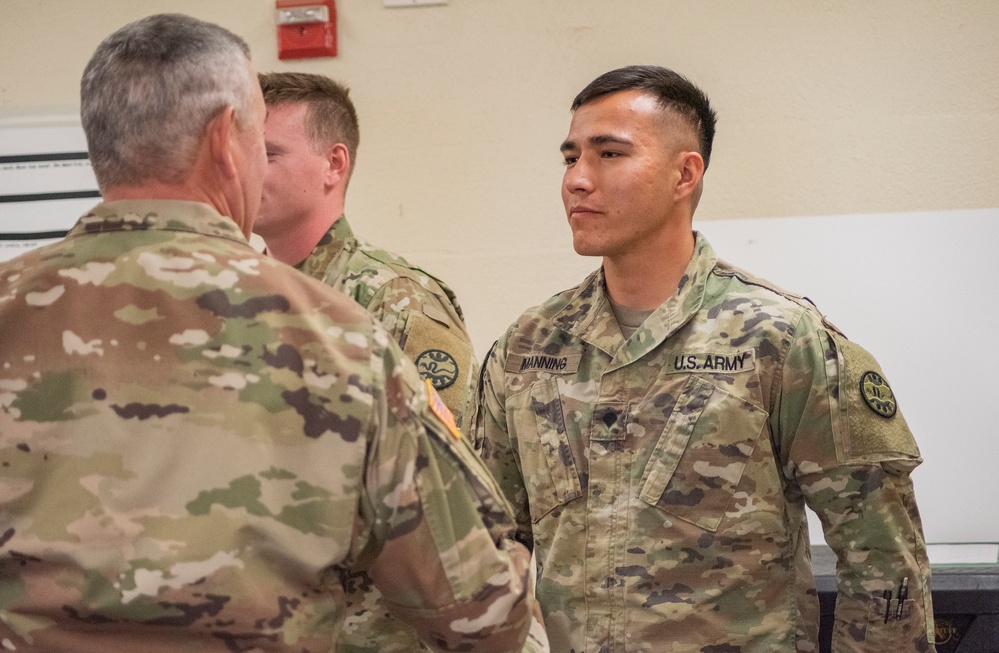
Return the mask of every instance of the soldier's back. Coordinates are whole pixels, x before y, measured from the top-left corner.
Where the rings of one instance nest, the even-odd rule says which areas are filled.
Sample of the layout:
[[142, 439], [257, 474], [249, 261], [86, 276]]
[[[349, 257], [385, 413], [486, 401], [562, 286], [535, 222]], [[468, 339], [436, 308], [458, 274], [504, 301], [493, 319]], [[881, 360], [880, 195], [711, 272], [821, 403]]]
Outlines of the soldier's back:
[[375, 396], [394, 365], [387, 337], [357, 305], [291, 269], [256, 253], [223, 223], [201, 230], [193, 216], [181, 216], [181, 230], [133, 228], [123, 216], [104, 214], [82, 221], [64, 241], [0, 265], [0, 599], [0, 639], [21, 651], [134, 651], [329, 650], [343, 614], [340, 577], [327, 577], [352, 551], [359, 503], [367, 448], [378, 427], [373, 417], [384, 397]]

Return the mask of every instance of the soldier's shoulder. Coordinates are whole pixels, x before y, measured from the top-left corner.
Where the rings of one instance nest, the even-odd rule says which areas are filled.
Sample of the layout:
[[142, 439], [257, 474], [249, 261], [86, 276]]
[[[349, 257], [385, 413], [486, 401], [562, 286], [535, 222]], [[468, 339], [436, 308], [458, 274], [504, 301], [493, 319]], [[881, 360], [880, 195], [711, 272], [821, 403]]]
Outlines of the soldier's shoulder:
[[[525, 309], [507, 329], [500, 341], [504, 342], [519, 341], [536, 341], [540, 335], [548, 335], [557, 330], [555, 323], [555, 318], [578, 299], [581, 289], [586, 285], [585, 282], [559, 292], [553, 295], [543, 302]], [[585, 311], [587, 307], [580, 307]]]
[[362, 265], [396, 273], [400, 270], [410, 267], [409, 262], [403, 257], [364, 240], [358, 239], [352, 262], [355, 265]]
[[351, 322], [372, 322], [367, 312], [345, 293], [324, 282], [270, 257], [254, 253], [255, 257], [259, 258], [259, 265], [262, 272], [258, 277], [259, 291], [279, 293], [286, 296], [296, 310], [310, 305], [321, 312], [333, 311], [341, 319]]
[[402, 256], [383, 249], [376, 249], [371, 258], [385, 266], [395, 277], [408, 280], [436, 295], [451, 295], [450, 289], [445, 282], [419, 265], [414, 264]]
[[742, 287], [736, 291], [730, 286], [727, 290], [731, 292], [740, 292], [750, 296], [754, 296], [767, 300], [770, 305], [784, 308], [793, 312], [799, 312], [803, 311], [820, 315], [816, 304], [806, 296], [789, 290], [769, 280], [719, 258], [713, 272], [715, 276], [725, 280], [732, 280]]
[[0, 281], [6, 280], [12, 282], [18, 279], [21, 272], [27, 270], [37, 270], [41, 266], [49, 263], [58, 265], [62, 261], [73, 258], [72, 252], [65, 249], [61, 242], [41, 246], [4, 261], [0, 261]]
[[436, 304], [449, 304], [458, 315], [459, 321], [463, 321], [464, 315], [455, 293], [442, 279], [419, 265], [414, 264], [404, 257], [362, 241], [358, 241], [359, 245], [350, 262], [351, 275], [367, 286], [368, 293], [372, 295], [386, 286], [390, 286], [430, 307], [431, 312]]
[[369, 303], [388, 285], [411, 287], [418, 286], [408, 272], [408, 263], [401, 257], [364, 241], [358, 241], [357, 247], [351, 252], [341, 283], [348, 293], [363, 305], [370, 309]]

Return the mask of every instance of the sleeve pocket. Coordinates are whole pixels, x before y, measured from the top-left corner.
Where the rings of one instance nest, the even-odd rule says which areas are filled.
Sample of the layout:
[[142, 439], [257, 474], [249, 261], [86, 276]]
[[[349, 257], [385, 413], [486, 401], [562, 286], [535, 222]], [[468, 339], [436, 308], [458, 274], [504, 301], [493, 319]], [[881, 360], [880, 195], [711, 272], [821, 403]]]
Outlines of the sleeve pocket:
[[[897, 618], [898, 600], [893, 598], [889, 601], [879, 597], [846, 600], [840, 595], [837, 599], [833, 637], [834, 649], [847, 642], [855, 646], [856, 650], [874, 653], [896, 649], [913, 650], [929, 650], [926, 644], [926, 636], [921, 627], [926, 621], [919, 617], [915, 599], [906, 599], [903, 604], [901, 619]], [[913, 648], [909, 648], [913, 643], [917, 643]]]

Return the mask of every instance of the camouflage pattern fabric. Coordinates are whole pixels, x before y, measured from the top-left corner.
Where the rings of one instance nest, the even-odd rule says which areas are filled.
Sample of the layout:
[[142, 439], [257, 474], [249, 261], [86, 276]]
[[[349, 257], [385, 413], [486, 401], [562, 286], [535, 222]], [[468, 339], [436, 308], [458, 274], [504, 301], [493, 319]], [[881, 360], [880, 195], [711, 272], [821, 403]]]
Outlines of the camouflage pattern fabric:
[[385, 330], [351, 300], [251, 248], [235, 224], [201, 203], [121, 200], [97, 206], [63, 240], [0, 265], [0, 641], [4, 650], [45, 652], [332, 651], [344, 618], [344, 578], [357, 569], [367, 569], [394, 615], [412, 625], [435, 650], [520, 651], [530, 623], [529, 551], [495, 534], [514, 529], [505, 500], [467, 464], [471, 458], [432, 402], [439, 403]]
[[416, 364], [421, 376], [430, 380], [462, 427], [477, 376], [477, 365], [460, 306], [454, 292], [443, 282], [398, 256], [359, 240], [354, 234], [345, 217], [341, 216], [323, 237], [308, 257], [296, 267], [307, 274], [349, 295], [377, 318]]
[[[460, 428], [472, 394], [477, 367], [461, 309], [453, 292], [442, 282], [398, 256], [359, 240], [353, 232], [346, 218], [341, 215], [305, 260], [297, 266], [303, 272], [347, 294], [363, 306], [383, 324], [417, 366], [422, 376], [431, 380], [454, 416]], [[348, 580], [347, 615], [339, 649], [345, 653], [389, 653], [422, 650], [415, 631], [391, 617], [380, 598], [380, 594], [366, 573], [360, 572]]]
[[[933, 651], [928, 559], [909, 474], [922, 459], [881, 370], [867, 352], [843, 337], [810, 303], [718, 260], [710, 245], [698, 233], [695, 253], [676, 292], [625, 341], [610, 308], [601, 271], [521, 316], [494, 346], [484, 365], [473, 431], [478, 448], [514, 507], [519, 539], [535, 550], [538, 594], [553, 652], [627, 652], [771, 653], [775, 651], [818, 652], [818, 604], [811, 569], [805, 505], [820, 515], [827, 541], [839, 558], [834, 652]], [[907, 578], [908, 595], [898, 613], [899, 586]]]

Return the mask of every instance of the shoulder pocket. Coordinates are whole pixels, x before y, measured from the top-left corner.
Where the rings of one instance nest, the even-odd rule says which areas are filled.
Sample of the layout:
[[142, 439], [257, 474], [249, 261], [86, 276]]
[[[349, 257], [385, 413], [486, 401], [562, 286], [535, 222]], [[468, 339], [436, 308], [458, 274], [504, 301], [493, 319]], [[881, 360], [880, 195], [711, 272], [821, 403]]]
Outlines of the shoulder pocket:
[[744, 399], [731, 394], [696, 376], [691, 376], [673, 410], [643, 474], [640, 497], [646, 502], [674, 516], [708, 530], [715, 531], [721, 522], [739, 484], [748, 461], [764, 428], [767, 413], [764, 409]]
[[444, 309], [429, 302], [424, 302], [420, 310], [429, 318], [448, 328], [451, 328], [452, 319]]

